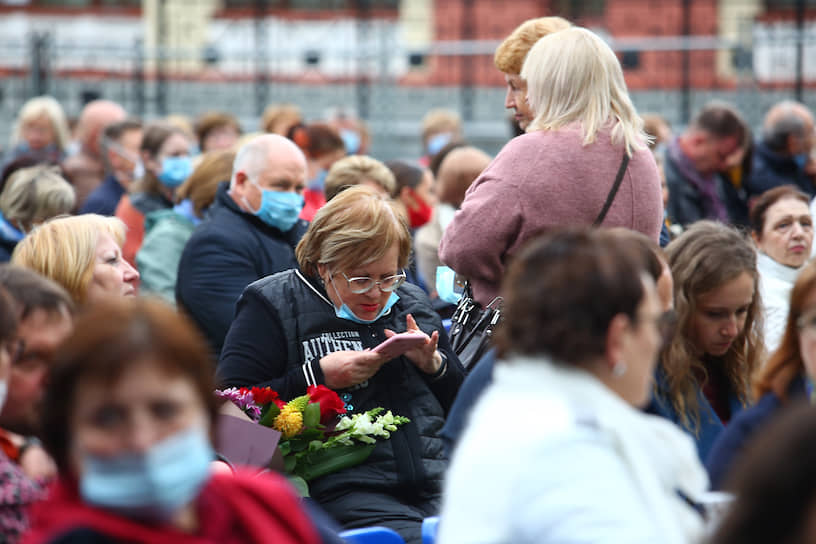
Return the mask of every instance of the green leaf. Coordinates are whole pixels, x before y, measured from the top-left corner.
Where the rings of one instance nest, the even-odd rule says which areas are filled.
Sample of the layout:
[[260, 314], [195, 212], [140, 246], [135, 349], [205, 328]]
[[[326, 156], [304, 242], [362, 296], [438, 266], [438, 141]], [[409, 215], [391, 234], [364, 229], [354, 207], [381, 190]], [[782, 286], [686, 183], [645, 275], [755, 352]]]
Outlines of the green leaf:
[[304, 479], [299, 476], [293, 475], [288, 476], [289, 481], [297, 491], [301, 497], [310, 497], [308, 484]]
[[294, 472], [297, 462], [297, 458], [291, 455], [284, 457], [284, 471], [290, 474]]
[[292, 452], [299, 452], [305, 450], [308, 446], [309, 442], [299, 438], [290, 440], [290, 447]]
[[272, 427], [274, 423], [275, 418], [280, 414], [280, 410], [274, 402], [270, 402], [267, 406], [262, 413], [261, 419], [259, 421], [260, 424], [268, 427]]
[[314, 440], [309, 443], [309, 447], [308, 448], [310, 452], [312, 452], [320, 450], [323, 446], [323, 442], [319, 440]]
[[300, 463], [294, 473], [300, 476], [307, 482], [324, 475], [355, 466], [363, 462], [367, 459], [374, 449], [376, 445], [360, 444], [340, 448], [334, 448], [327, 450], [320, 450], [309, 456], [308, 461]]
[[291, 452], [291, 448], [290, 443], [289, 441], [285, 441], [279, 443], [278, 447], [280, 451], [282, 456], [285, 457]]
[[316, 427], [320, 422], [320, 407], [319, 403], [312, 403], [307, 405], [303, 413], [303, 417], [304, 427], [308, 429]]

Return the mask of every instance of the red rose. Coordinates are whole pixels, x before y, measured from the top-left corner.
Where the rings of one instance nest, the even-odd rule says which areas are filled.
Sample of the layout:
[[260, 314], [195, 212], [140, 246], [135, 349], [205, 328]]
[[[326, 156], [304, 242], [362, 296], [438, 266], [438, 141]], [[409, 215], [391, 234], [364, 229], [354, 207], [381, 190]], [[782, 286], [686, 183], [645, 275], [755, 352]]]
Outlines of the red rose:
[[323, 385], [317, 386], [309, 386], [307, 389], [310, 403], [319, 403], [321, 416], [320, 418], [321, 424], [326, 425], [338, 415], [346, 414], [346, 410], [343, 402], [337, 394], [337, 393]]
[[262, 406], [274, 402], [279, 408], [283, 408], [286, 403], [280, 399], [277, 392], [268, 387], [263, 388], [253, 387], [251, 390], [254, 400], [257, 405]]

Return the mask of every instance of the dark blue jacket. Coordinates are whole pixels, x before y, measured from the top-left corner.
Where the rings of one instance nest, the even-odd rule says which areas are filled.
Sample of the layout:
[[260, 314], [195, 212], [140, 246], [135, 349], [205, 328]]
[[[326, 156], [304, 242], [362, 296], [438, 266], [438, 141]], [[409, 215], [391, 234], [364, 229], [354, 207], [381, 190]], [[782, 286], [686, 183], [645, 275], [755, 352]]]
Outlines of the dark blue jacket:
[[92, 191], [79, 211], [80, 214], [93, 213], [108, 216], [113, 216], [121, 197], [125, 194], [125, 190], [115, 177], [111, 174], [108, 174], [97, 188]]
[[181, 257], [177, 274], [176, 295], [177, 303], [188, 312], [208, 340], [216, 356], [220, 353], [225, 337], [233, 318], [236, 302], [247, 285], [263, 277], [297, 267], [294, 249], [309, 224], [301, 219], [286, 233], [268, 225], [255, 216], [240, 209], [228, 194], [228, 182], [219, 187], [209, 218], [198, 226], [187, 243]]
[[788, 184], [794, 185], [811, 197], [816, 196], [816, 187], [810, 177], [795, 163], [791, 157], [779, 154], [769, 149], [765, 144], [760, 141], [756, 145], [754, 152], [752, 172], [746, 183], [746, 189], [749, 197], [757, 196], [772, 188]]
[[471, 411], [483, 392], [491, 384], [493, 371], [496, 361], [496, 349], [491, 349], [474, 365], [462, 384], [441, 431], [440, 435], [444, 442], [448, 456], [452, 455], [454, 449], [467, 423]]
[[[750, 441], [752, 436], [776, 414], [783, 401], [774, 392], [768, 392], [762, 396], [756, 404], [738, 414], [718, 437], [706, 459], [705, 463], [711, 481], [712, 489], [718, 489], [725, 483], [725, 479], [734, 462]], [[788, 399], [801, 398], [805, 393], [805, 383], [803, 377], [799, 376], [788, 386]]]
[[[696, 430], [691, 429], [682, 423], [682, 419], [666, 396], [667, 389], [665, 376], [659, 366], [655, 378], [655, 391], [649, 403], [644, 411], [651, 414], [663, 417], [673, 422], [689, 434], [696, 444], [701, 463], [706, 459], [718, 436], [725, 427], [698, 385], [696, 389], [696, 394], [699, 410], [699, 423]], [[729, 395], [729, 403], [732, 421], [744, 408], [737, 395], [733, 391]]]

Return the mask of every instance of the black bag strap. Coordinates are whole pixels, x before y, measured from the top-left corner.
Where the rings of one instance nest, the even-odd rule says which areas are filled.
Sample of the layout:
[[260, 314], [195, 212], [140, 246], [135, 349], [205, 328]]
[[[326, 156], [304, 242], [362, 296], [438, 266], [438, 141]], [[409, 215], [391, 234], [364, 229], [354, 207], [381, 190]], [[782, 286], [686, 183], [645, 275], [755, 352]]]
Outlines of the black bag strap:
[[605, 203], [600, 213], [591, 226], [598, 227], [603, 222], [613, 202], [621, 183], [629, 162], [629, 156], [624, 150], [623, 158], [612, 187], [608, 195]]

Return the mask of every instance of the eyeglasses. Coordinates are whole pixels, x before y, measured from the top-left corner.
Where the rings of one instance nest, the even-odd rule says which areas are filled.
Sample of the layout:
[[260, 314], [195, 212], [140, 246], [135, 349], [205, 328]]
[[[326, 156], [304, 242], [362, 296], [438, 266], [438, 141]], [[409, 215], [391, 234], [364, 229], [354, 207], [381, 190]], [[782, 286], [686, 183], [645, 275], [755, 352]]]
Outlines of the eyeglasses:
[[402, 285], [406, 279], [405, 271], [379, 280], [375, 280], [370, 277], [347, 277], [345, 273], [341, 273], [347, 282], [349, 290], [355, 294], [362, 294], [368, 292], [377, 285], [382, 292], [392, 292]]

